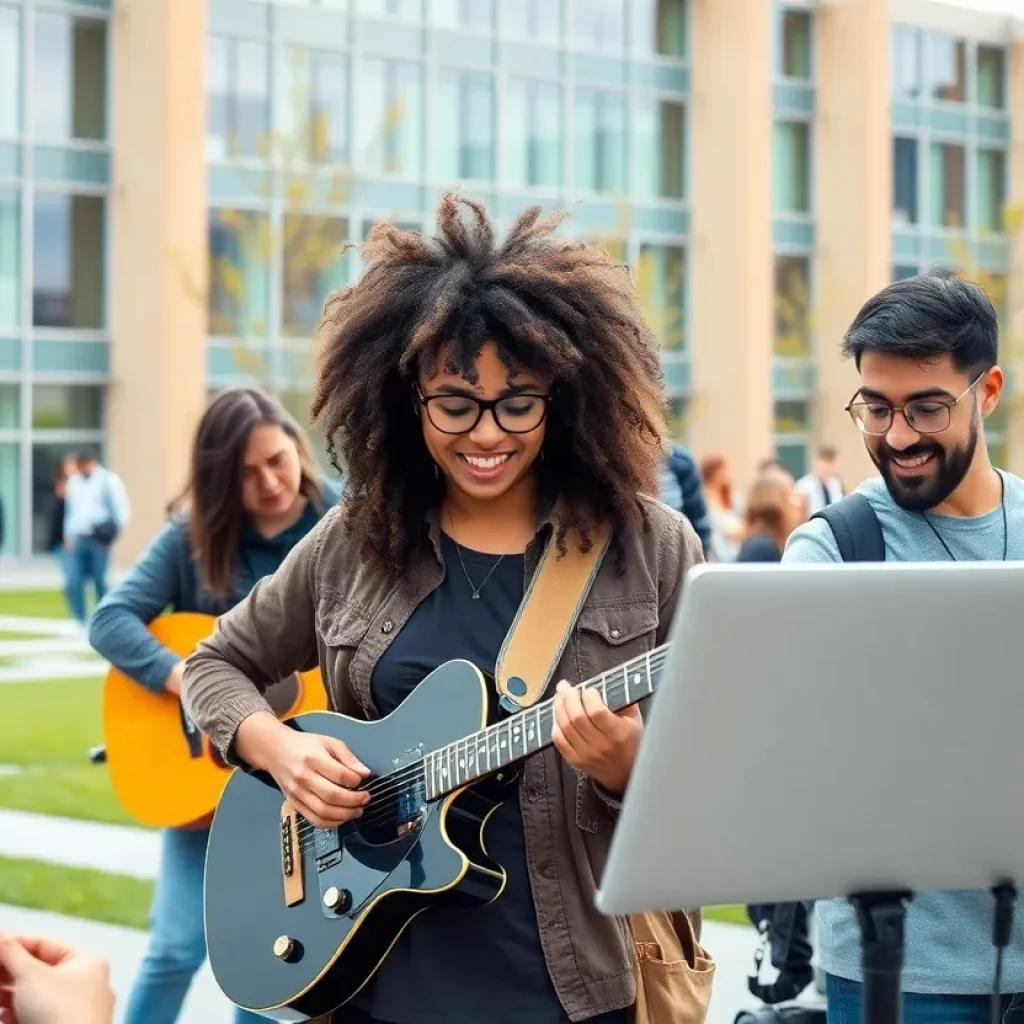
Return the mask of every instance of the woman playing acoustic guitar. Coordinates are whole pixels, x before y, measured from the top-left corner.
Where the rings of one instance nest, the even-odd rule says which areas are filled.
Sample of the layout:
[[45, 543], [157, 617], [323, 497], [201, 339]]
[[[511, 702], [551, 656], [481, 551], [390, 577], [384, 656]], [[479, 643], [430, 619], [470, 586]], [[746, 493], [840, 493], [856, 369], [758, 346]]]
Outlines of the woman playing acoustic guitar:
[[[119, 670], [151, 691], [179, 694], [184, 662], [152, 637], [146, 625], [166, 610], [218, 614], [238, 603], [259, 579], [274, 572], [293, 548], [315, 527], [337, 496], [315, 467], [306, 439], [278, 403], [259, 390], [239, 387], [219, 394], [205, 411], [194, 436], [189, 484], [172, 506], [173, 515], [122, 583], [99, 604], [90, 623], [89, 643]], [[125, 1024], [175, 1024], [191, 982], [206, 956], [203, 911], [203, 873], [208, 832], [206, 828], [164, 830], [160, 870], [152, 909], [150, 943], [126, 1009]], [[238, 1011], [236, 1024], [261, 1021], [265, 1018]]]
[[[357, 285], [331, 297], [323, 326], [314, 413], [322, 422], [332, 457], [344, 467], [350, 496], [229, 614], [187, 662], [182, 699], [195, 721], [229, 760], [268, 772], [300, 813], [322, 829], [373, 811], [357, 788], [366, 772], [355, 753], [333, 738], [295, 731], [278, 722], [261, 695], [268, 678], [319, 663], [335, 711], [372, 720], [392, 712], [432, 670], [452, 659], [466, 659], [491, 674], [541, 552], [575, 529], [585, 539], [598, 516], [613, 526], [613, 537], [554, 678], [574, 681], [605, 671], [664, 642], [687, 568], [701, 559], [699, 542], [685, 518], [651, 499], [663, 459], [664, 401], [656, 344], [642, 318], [628, 272], [597, 248], [555, 238], [555, 224], [528, 210], [498, 245], [481, 205], [446, 195], [437, 209], [438, 238], [428, 239], [379, 223], [365, 248], [371, 264]], [[559, 685], [554, 747], [526, 759], [520, 785], [485, 825], [486, 852], [508, 872], [502, 895], [481, 909], [431, 909], [412, 920], [368, 984], [334, 1017], [345, 1024], [520, 1024], [625, 1023], [636, 992], [628, 936], [623, 921], [601, 916], [592, 901], [642, 730], [636, 707], [614, 714], [596, 696]]]

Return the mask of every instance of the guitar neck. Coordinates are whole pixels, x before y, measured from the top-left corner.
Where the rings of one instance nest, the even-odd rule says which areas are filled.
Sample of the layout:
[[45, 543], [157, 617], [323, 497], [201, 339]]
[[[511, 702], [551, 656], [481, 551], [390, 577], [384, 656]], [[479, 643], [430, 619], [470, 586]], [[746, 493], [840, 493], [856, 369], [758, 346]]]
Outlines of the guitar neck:
[[[515, 763], [551, 745], [554, 719], [554, 698], [539, 703], [487, 728], [426, 755], [424, 765], [427, 798], [433, 800]], [[609, 710], [618, 711], [652, 695], [660, 679], [669, 645], [663, 645], [610, 671], [579, 684], [578, 689], [598, 690]]]

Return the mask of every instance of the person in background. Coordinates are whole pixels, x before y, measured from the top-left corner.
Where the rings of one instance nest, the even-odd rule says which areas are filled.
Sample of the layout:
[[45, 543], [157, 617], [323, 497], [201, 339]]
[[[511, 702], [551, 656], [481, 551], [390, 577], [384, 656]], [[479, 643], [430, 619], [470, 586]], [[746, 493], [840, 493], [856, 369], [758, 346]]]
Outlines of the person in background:
[[838, 472], [838, 452], [834, 446], [824, 445], [817, 450], [813, 471], [802, 477], [796, 484], [797, 491], [804, 500], [807, 518], [811, 517], [829, 505], [842, 499], [844, 495], [844, 487]]
[[689, 520], [700, 540], [704, 551], [709, 552], [711, 544], [711, 525], [700, 473], [690, 452], [678, 442], [670, 439], [667, 444], [666, 460], [661, 472], [659, 482], [661, 501], [680, 512]]
[[733, 488], [731, 467], [725, 455], [716, 453], [706, 456], [701, 463], [701, 475], [709, 514], [712, 538], [708, 552], [711, 558], [720, 562], [730, 562], [735, 560], [743, 534], [743, 522], [734, 505]]
[[[224, 391], [210, 403], [195, 431], [188, 485], [170, 507], [171, 516], [124, 581], [100, 603], [90, 623], [89, 640], [94, 649], [126, 675], [154, 693], [180, 694], [184, 661], [153, 638], [146, 625], [166, 609], [217, 615], [237, 605], [260, 578], [271, 575], [335, 502], [337, 494], [316, 468], [307, 440], [279, 403], [258, 389], [238, 388]], [[161, 838], [161, 864], [152, 906], [150, 942], [125, 1010], [125, 1024], [175, 1024], [193, 978], [206, 956], [203, 910], [204, 863], [209, 831], [206, 827], [163, 831]], [[253, 1024], [266, 1018], [238, 1010], [235, 1024]]]
[[[891, 284], [864, 304], [845, 336], [843, 352], [855, 361], [861, 382], [847, 409], [881, 475], [859, 485], [881, 524], [887, 561], [906, 562], [1000, 560], [1024, 560], [1024, 479], [992, 467], [982, 424], [998, 408], [1005, 375], [999, 366], [997, 313], [983, 288], [940, 270]], [[986, 890], [916, 891], [906, 910], [903, 980], [903, 1020], [908, 1024], [989, 1024], [993, 966], [993, 896]], [[818, 901], [820, 960], [826, 979], [829, 1024], [861, 1020], [864, 998], [860, 930], [854, 908], [846, 898]], [[1024, 914], [1018, 909], [1003, 966], [1002, 1024], [1024, 1023]], [[788, 541], [783, 563], [837, 563], [842, 556], [828, 523], [816, 518], [798, 528]], [[885, 672], [870, 637], [865, 637], [864, 672]], [[920, 601], [943, 601], [942, 593], [920, 595]], [[893, 680], [893, 685], [921, 686], [921, 680]], [[985, 671], [983, 643], [978, 650], [978, 670]], [[965, 632], [964, 645], [976, 642]]]
[[68, 480], [76, 470], [74, 458], [66, 458], [61, 460], [54, 473], [53, 498], [48, 517], [46, 551], [52, 554], [59, 565], [64, 583], [63, 591], [69, 612], [73, 611], [69, 589], [69, 555], [64, 542], [64, 522], [66, 511], [66, 492]]
[[109, 966], [102, 959], [54, 940], [40, 937], [18, 936], [0, 931], [0, 1019], [7, 1024], [113, 1024], [115, 999], [109, 983]]
[[67, 597], [74, 619], [83, 629], [87, 621], [86, 584], [92, 581], [97, 605], [106, 594], [110, 549], [130, 519], [131, 509], [123, 482], [120, 477], [100, 464], [94, 451], [84, 450], [75, 457], [77, 472], [70, 477], [65, 487], [65, 510], [63, 533], [67, 559]]
[[777, 476], [762, 476], [752, 486], [745, 501], [744, 520], [744, 538], [736, 560], [740, 562], [780, 562], [787, 538], [797, 524], [797, 508], [793, 501], [792, 485]]

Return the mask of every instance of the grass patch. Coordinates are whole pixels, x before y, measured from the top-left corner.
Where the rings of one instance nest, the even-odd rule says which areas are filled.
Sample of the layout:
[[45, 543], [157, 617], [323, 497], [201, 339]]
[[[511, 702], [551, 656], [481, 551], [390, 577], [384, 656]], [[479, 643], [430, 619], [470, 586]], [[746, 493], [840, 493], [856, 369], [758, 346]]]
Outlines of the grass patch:
[[102, 742], [102, 679], [90, 679], [0, 685], [0, 763], [20, 765], [25, 771], [0, 778], [0, 807], [109, 823], [138, 824], [123, 811], [114, 794], [106, 766], [91, 764], [87, 758], [89, 748]]
[[0, 590], [0, 615], [5, 615], [61, 619], [66, 619], [70, 617], [63, 594], [58, 590]]
[[11, 640], [46, 640], [47, 636], [44, 634], [8, 631], [0, 630], [0, 641]]
[[742, 925], [752, 927], [744, 905], [723, 905], [721, 906], [707, 907], [703, 908], [703, 919], [728, 924]]
[[3, 902], [26, 908], [48, 911], [145, 930], [148, 925], [148, 916], [153, 890], [153, 882], [127, 876], [30, 860], [0, 856], [0, 896]]

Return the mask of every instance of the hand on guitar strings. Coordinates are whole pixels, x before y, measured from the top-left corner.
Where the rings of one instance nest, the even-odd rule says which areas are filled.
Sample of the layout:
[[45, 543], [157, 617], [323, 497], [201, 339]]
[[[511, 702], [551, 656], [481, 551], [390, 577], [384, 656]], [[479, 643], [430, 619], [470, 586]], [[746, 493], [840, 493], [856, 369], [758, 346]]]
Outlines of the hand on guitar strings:
[[108, 1024], [113, 1020], [114, 995], [110, 987], [108, 966], [104, 960], [46, 938], [15, 936], [0, 931], [0, 1020], [5, 1024]]
[[593, 779], [612, 794], [620, 795], [625, 791], [641, 739], [643, 723], [638, 706], [633, 704], [615, 713], [609, 710], [596, 690], [575, 688], [563, 680], [556, 686], [552, 738], [555, 747], [570, 765]]

